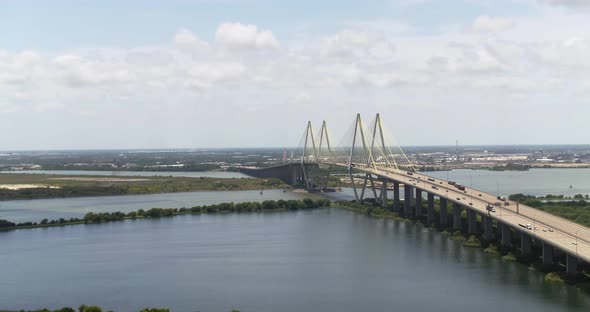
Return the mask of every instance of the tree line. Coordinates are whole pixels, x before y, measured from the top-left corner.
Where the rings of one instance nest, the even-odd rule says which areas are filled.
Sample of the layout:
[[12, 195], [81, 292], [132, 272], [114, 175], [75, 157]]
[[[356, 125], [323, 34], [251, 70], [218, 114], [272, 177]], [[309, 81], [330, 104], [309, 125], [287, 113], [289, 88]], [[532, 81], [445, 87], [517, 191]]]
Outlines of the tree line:
[[6, 230], [10, 229], [64, 225], [79, 224], [81, 223], [88, 224], [121, 221], [126, 219], [170, 217], [178, 215], [191, 214], [222, 213], [261, 212], [287, 210], [299, 210], [323, 207], [327, 207], [331, 205], [331, 201], [327, 199], [315, 199], [306, 198], [302, 200], [267, 200], [260, 202], [223, 203], [208, 205], [196, 206], [189, 208], [152, 208], [147, 210], [141, 209], [127, 213], [118, 211], [116, 212], [88, 212], [82, 219], [76, 218], [65, 219], [63, 218], [52, 220], [44, 219], [40, 222], [30, 222], [16, 223], [0, 219], [0, 229]]

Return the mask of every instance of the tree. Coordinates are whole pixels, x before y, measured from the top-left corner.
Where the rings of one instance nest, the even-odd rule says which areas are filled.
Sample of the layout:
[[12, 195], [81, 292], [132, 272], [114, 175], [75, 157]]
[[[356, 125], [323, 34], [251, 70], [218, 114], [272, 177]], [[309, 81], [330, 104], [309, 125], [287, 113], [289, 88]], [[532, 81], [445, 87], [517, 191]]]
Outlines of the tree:
[[13, 227], [17, 224], [8, 221], [6, 220], [0, 219], [0, 228], [8, 228]]
[[91, 306], [81, 305], [79, 308], [79, 312], [102, 312], [102, 309], [100, 307], [96, 306]]
[[48, 223], [48, 218], [47, 220], [46, 218], [42, 220], [41, 223], [42, 224], [44, 225]]

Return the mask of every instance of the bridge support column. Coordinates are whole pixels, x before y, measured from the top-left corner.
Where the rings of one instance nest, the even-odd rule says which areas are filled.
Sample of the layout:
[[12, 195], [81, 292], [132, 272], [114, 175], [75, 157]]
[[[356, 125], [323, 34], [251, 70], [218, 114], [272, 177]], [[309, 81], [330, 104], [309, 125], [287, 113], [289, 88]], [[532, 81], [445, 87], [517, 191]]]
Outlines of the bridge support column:
[[543, 265], [553, 265], [554, 263], [553, 256], [554, 258], [554, 247], [544, 242], [543, 241], [542, 252], [542, 257]]
[[430, 193], [428, 193], [427, 196], [427, 224], [429, 225], [434, 223], [435, 222], [434, 205], [434, 194]]
[[573, 275], [577, 273], [577, 267], [578, 261], [577, 257], [569, 254], [567, 254], [566, 257], [566, 273], [570, 275]]
[[473, 234], [477, 233], [477, 221], [476, 212], [471, 209], [468, 208], [467, 211], [468, 231], [469, 234]]
[[522, 232], [521, 233], [521, 255], [523, 256], [527, 256], [531, 254], [531, 250], [532, 240], [531, 236], [526, 233]]
[[461, 230], [462, 228], [461, 219], [462, 207], [458, 203], [454, 203], [453, 206], [453, 225], [454, 229]]
[[422, 215], [422, 190], [416, 188], [415, 194], [416, 192], [415, 209], [415, 214], [416, 218], [420, 218]]
[[387, 208], [387, 179], [383, 178], [382, 180], [381, 195], [382, 208]]
[[400, 212], [399, 205], [400, 199], [399, 192], [400, 186], [399, 182], [393, 182], [393, 211], [398, 213]]
[[439, 211], [440, 222], [441, 226], [446, 227], [448, 223], [448, 218], [447, 205], [448, 201], [447, 198], [441, 197], [439, 197], [440, 201], [440, 213]]
[[511, 231], [510, 226], [509, 226], [505, 224], [501, 224], [501, 230], [502, 242], [502, 246], [506, 248], [510, 248], [512, 246], [511, 241]]
[[406, 184], [404, 184], [404, 217], [409, 218], [412, 216], [412, 205], [413, 191], [413, 187], [410, 186]]
[[482, 216], [482, 220], [484, 231], [484, 236], [485, 240], [489, 242], [493, 240], [494, 236], [493, 229], [492, 218], [489, 216]]

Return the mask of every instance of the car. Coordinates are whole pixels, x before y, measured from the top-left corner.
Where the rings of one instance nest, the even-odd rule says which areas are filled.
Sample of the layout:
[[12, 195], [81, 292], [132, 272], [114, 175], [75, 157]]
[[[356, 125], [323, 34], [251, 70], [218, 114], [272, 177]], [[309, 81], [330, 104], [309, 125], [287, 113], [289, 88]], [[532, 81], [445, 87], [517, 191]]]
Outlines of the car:
[[493, 209], [492, 207], [491, 212], [495, 213], [496, 211], [494, 207]]
[[553, 229], [549, 228], [548, 230], [549, 232], [553, 232]]
[[412, 176], [414, 174], [410, 172], [407, 172], [407, 176], [408, 175]]
[[462, 199], [467, 199], [464, 197], [462, 197]]
[[471, 206], [473, 206], [473, 203], [471, 202], [468, 204]]
[[440, 182], [440, 184], [443, 184], [443, 182]]
[[455, 199], [460, 200], [462, 199], [458, 197]]
[[479, 197], [483, 196], [481, 195], [483, 194], [478, 194]]
[[532, 228], [531, 224], [526, 224], [526, 228], [529, 230], [532, 230]]

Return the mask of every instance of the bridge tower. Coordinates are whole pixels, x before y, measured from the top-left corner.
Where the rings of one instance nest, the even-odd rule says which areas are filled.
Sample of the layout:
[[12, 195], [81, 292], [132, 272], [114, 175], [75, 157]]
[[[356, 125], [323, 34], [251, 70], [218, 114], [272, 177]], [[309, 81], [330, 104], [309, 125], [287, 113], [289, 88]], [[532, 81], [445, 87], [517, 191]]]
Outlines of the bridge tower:
[[[306, 166], [306, 158], [308, 159], [307, 163], [312, 162], [317, 162], [317, 157], [318, 155], [316, 147], [315, 138], [313, 134], [312, 124], [309, 120], [304, 134], [304, 143], [302, 151], [302, 154], [300, 162], [304, 180], [304, 185], [308, 190], [313, 188], [313, 181], [312, 181], [308, 170], [308, 166]], [[311, 143], [311, 151], [307, 152], [309, 143]]]

